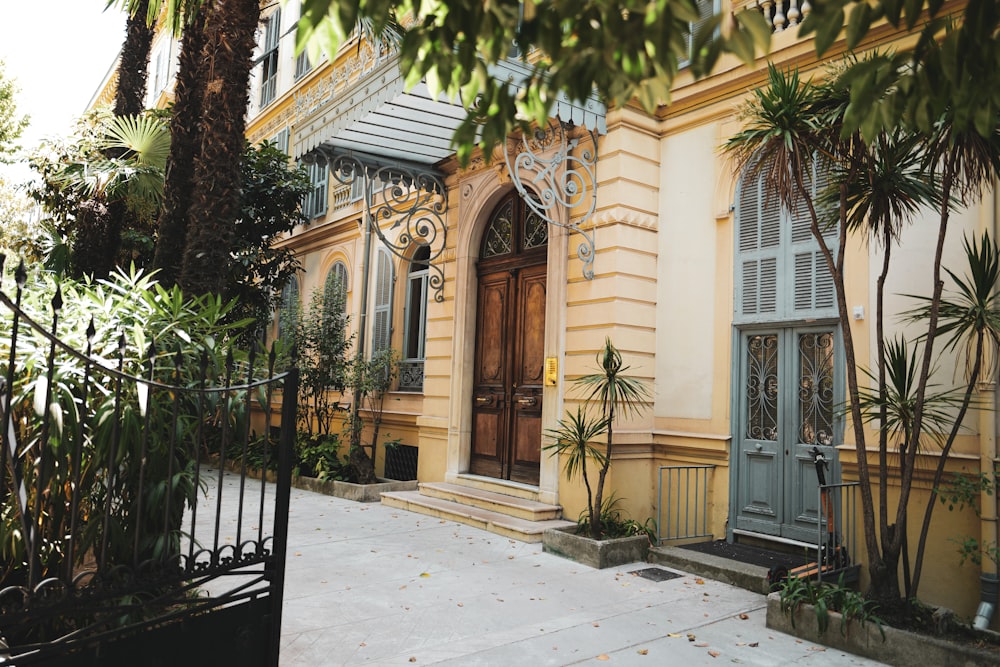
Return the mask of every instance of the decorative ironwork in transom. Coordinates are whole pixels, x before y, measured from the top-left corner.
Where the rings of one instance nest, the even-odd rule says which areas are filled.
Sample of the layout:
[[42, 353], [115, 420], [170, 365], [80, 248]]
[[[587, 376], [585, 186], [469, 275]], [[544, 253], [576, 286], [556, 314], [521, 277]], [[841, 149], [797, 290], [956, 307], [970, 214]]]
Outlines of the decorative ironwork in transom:
[[532, 210], [532, 202], [537, 202], [537, 198], [533, 193], [529, 193], [526, 199], [518, 196], [516, 192], [511, 192], [496, 208], [492, 214], [483, 238], [480, 255], [481, 259], [492, 259], [525, 252], [537, 252], [547, 246], [548, 240], [547, 222]]

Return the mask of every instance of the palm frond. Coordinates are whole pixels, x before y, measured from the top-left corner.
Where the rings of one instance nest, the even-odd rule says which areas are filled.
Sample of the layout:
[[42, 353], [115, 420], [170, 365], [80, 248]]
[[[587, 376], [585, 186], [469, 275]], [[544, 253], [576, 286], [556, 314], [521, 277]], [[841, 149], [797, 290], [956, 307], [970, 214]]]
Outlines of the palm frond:
[[627, 375], [631, 367], [624, 364], [620, 351], [614, 346], [610, 338], [606, 338], [604, 348], [598, 353], [597, 360], [602, 371], [577, 378], [576, 383], [587, 390], [586, 400], [597, 400], [602, 407], [605, 417], [614, 412], [625, 418], [640, 412], [649, 397], [648, 390], [640, 380]]
[[568, 412], [565, 418], [559, 421], [556, 429], [546, 429], [546, 436], [552, 439], [551, 443], [543, 446], [543, 450], [552, 451], [565, 456], [564, 471], [568, 480], [575, 479], [577, 475], [582, 473], [589, 457], [593, 459], [598, 467], [603, 467], [606, 459], [604, 453], [591, 443], [606, 431], [607, 419], [590, 417], [583, 406], [578, 404], [576, 413]]
[[167, 124], [161, 119], [151, 115], [129, 115], [113, 117], [110, 121], [106, 130], [105, 142], [102, 148], [123, 150], [127, 153], [121, 157], [134, 157], [138, 164], [151, 166], [161, 169], [165, 168], [170, 146], [170, 134]]

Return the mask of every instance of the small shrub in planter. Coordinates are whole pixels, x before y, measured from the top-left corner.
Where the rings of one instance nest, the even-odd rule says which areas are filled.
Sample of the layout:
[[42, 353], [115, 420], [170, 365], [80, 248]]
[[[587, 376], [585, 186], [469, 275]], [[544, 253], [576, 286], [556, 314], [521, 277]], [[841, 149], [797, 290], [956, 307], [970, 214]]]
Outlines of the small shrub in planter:
[[[646, 387], [638, 380], [626, 374], [630, 367], [623, 364], [621, 353], [607, 337], [604, 348], [597, 356], [599, 372], [582, 376], [574, 382], [585, 390], [584, 402], [578, 405], [575, 413], [569, 411], [555, 429], [549, 429], [545, 434], [553, 441], [542, 449], [565, 457], [564, 470], [567, 479], [571, 481], [578, 476], [582, 478], [587, 492], [587, 508], [578, 521], [578, 532], [587, 534], [594, 540], [619, 536], [623, 533], [650, 534], [649, 522], [642, 524], [623, 518], [615, 506], [617, 502], [612, 495], [605, 501], [604, 488], [611, 461], [614, 422], [616, 418], [636, 415], [643, 410], [649, 397]], [[596, 485], [592, 487], [587, 468], [591, 461], [599, 467]], [[602, 448], [593, 442], [603, 434], [605, 441]]]

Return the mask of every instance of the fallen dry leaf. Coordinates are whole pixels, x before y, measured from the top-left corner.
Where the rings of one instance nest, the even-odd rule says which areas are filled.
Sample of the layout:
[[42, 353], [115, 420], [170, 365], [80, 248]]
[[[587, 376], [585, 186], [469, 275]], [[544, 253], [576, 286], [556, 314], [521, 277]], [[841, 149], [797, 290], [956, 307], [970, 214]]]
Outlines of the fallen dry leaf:
[[675, 633], [674, 633], [668, 633], [667, 636], [671, 638], [679, 638], [683, 635]]
[[704, 580], [699, 578], [695, 580], [695, 583], [699, 585], [704, 585]]
[[755, 648], [759, 646], [759, 642], [753, 642], [749, 644], [749, 647], [751, 647]]
[[596, 627], [600, 627], [600, 624], [597, 622], [595, 622], [591, 624], [593, 625], [591, 626]]
[[812, 646], [807, 650], [817, 652], [824, 652], [827, 650], [826, 647], [818, 646]]
[[365, 647], [368, 645], [364, 642], [362, 642], [358, 645], [361, 647]]
[[409, 662], [416, 662], [417, 660], [415, 656], [411, 656], [409, 659]]
[[706, 648], [710, 645], [706, 642], [702, 642], [700, 643], [696, 643], [695, 646], [701, 648]]
[[687, 638], [689, 642], [693, 642], [696, 641], [696, 636], [691, 633], [687, 633]]
[[461, 603], [457, 603], [457, 606], [460, 607], [464, 607], [464, 604], [460, 602]]
[[430, 573], [424, 572], [419, 575], [419, 576], [423, 578], [428, 578], [432, 575], [428, 574]]
[[739, 613], [739, 619], [742, 620], [747, 620], [749, 619], [749, 615], [745, 613], [741, 613], [740, 615]]
[[597, 660], [606, 661], [610, 659], [610, 658], [611, 657], [606, 654], [601, 654], [596, 657]]
[[641, 649], [637, 650], [637, 653], [641, 655], [648, 655], [648, 649]]
[[712, 650], [708, 651], [708, 653], [711, 657], [715, 658], [719, 656], [721, 654], [717, 651]]

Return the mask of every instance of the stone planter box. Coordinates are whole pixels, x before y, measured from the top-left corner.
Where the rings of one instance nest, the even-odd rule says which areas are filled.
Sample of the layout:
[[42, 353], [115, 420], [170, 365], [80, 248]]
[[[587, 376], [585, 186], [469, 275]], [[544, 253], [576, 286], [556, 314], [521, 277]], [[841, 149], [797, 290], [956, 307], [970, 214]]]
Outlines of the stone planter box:
[[996, 647], [977, 648], [971, 645], [951, 642], [939, 638], [883, 626], [884, 640], [877, 626], [870, 623], [863, 625], [853, 620], [849, 621], [842, 633], [841, 616], [838, 612], [829, 612], [829, 623], [825, 632], [820, 634], [814, 608], [810, 605], [801, 605], [793, 612], [794, 628], [791, 616], [782, 612], [779, 593], [771, 593], [767, 600], [766, 627], [804, 640], [900, 667], [911, 667], [915, 665], [933, 665], [937, 667], [965, 667], [969, 665], [1000, 665], [1000, 650]]
[[[359, 502], [379, 502], [381, 498], [381, 493], [389, 491], [412, 491], [418, 488], [418, 481], [400, 481], [379, 478], [379, 482], [375, 484], [364, 485], [338, 481], [327, 481], [305, 476], [292, 476], [293, 487]], [[227, 470], [239, 474], [241, 470], [241, 466], [238, 462], [228, 461], [225, 466]], [[260, 479], [261, 471], [257, 469], [247, 469], [247, 475], [252, 478]], [[275, 471], [269, 470], [266, 476], [266, 481], [275, 483], [276, 477]]]
[[399, 481], [380, 478], [378, 483], [365, 485], [338, 481], [326, 481], [308, 477], [300, 476], [293, 479], [293, 485], [299, 488], [358, 502], [379, 502], [381, 498], [381, 493], [393, 491], [412, 491], [417, 489], [418, 481]]
[[606, 540], [594, 540], [586, 536], [575, 534], [576, 526], [562, 529], [555, 528], [544, 530], [542, 537], [543, 550], [598, 569], [607, 568], [634, 562], [645, 562], [650, 547], [648, 538], [644, 535]]

